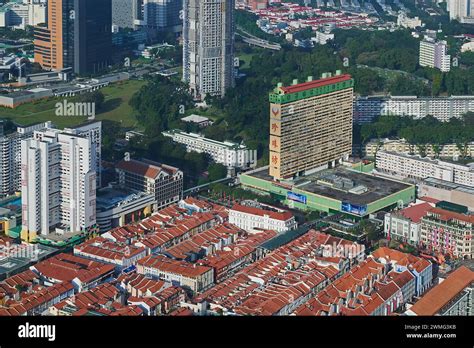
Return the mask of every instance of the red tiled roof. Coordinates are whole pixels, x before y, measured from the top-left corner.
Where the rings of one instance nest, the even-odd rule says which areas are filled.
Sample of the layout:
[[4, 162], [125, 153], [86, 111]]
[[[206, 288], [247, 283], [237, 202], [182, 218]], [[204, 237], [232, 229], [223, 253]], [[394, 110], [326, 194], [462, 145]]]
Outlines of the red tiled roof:
[[13, 244], [13, 239], [9, 237], [4, 235], [0, 235], [0, 246], [11, 245]]
[[159, 305], [162, 301], [161, 299], [155, 296], [143, 297], [138, 297], [132, 296], [127, 299], [127, 303], [130, 305], [138, 305], [138, 306], [142, 303], [147, 305], [150, 308], [154, 308]]
[[133, 274], [119, 276], [118, 280], [126, 286], [129, 286], [134, 289], [143, 293], [149, 292], [153, 295], [157, 293], [163, 289], [166, 284], [164, 281], [151, 279], [141, 274], [135, 273], [131, 273]]
[[377, 293], [386, 301], [391, 298], [394, 294], [396, 294], [399, 289], [400, 291], [400, 289], [396, 283], [392, 281], [391, 281], [387, 283], [383, 283], [377, 282], [376, 285]]
[[446, 210], [439, 208], [432, 208], [428, 211], [432, 214], [436, 214], [440, 220], [447, 221], [453, 220], [454, 219], [470, 223], [474, 223], [474, 215], [470, 215], [458, 213]]
[[195, 252], [196, 253], [202, 249], [211, 245], [218, 245], [222, 242], [222, 245], [228, 244], [229, 241], [233, 242], [242, 230], [234, 225], [228, 223], [224, 223], [215, 226], [212, 228], [198, 234], [168, 249], [167, 252], [177, 259], [185, 259], [189, 253]]
[[115, 165], [117, 169], [133, 173], [144, 176], [151, 179], [156, 179], [156, 178], [162, 170], [162, 168], [139, 161], [133, 160], [126, 161], [122, 160]]
[[145, 255], [145, 248], [128, 245], [112, 242], [104, 238], [99, 236], [74, 247], [74, 253], [76, 254], [80, 253], [98, 257], [106, 259], [110, 262], [115, 263], [120, 260], [129, 259], [141, 254]]
[[382, 258], [388, 261], [393, 261], [400, 265], [405, 266], [411, 266], [417, 270], [417, 272], [421, 272], [432, 264], [429, 261], [423, 258], [414, 256], [414, 255], [396, 250], [386, 247], [380, 247], [373, 252], [372, 256], [376, 259]]
[[108, 313], [108, 315], [113, 316], [139, 316], [143, 315], [143, 310], [139, 307], [135, 305], [130, 305], [128, 306], [124, 306], [120, 308], [118, 308], [114, 311]]
[[432, 197], [425, 196], [423, 197], [419, 197], [419, 199], [426, 202], [435, 204], [441, 201]]
[[0, 299], [1, 299], [8, 295], [10, 297], [20, 292], [19, 291], [19, 290], [14, 287], [9, 286], [8, 284], [4, 284], [0, 283]]
[[170, 316], [193, 316], [194, 314], [194, 312], [188, 308], [182, 307], [181, 307], [170, 313]]
[[433, 288], [411, 307], [410, 310], [420, 316], [432, 316], [438, 313], [445, 305], [467, 287], [472, 285], [474, 281], [474, 273], [465, 266], [461, 266], [447, 277], [444, 281]]
[[392, 271], [388, 274], [393, 281], [401, 288], [411, 281], [414, 280], [415, 276], [409, 271], [407, 270], [403, 272], [398, 272]]
[[44, 276], [59, 281], [70, 281], [77, 277], [82, 282], [86, 283], [94, 279], [97, 279], [111, 272], [115, 269], [113, 265], [106, 264], [63, 253], [37, 263], [37, 264], [32, 267], [39, 273]]
[[384, 303], [384, 299], [377, 293], [373, 293], [369, 300], [368, 301], [363, 307], [364, 311], [368, 313], [369, 315], [372, 313]]
[[169, 272], [191, 278], [195, 278], [204, 274], [212, 270], [210, 267], [193, 264], [183, 261], [179, 261], [173, 260], [164, 256], [159, 255], [155, 256], [151, 255], [137, 261], [139, 266], [148, 267], [155, 269], [165, 272]]
[[348, 74], [342, 74], [344, 75], [335, 76], [307, 82], [285, 87], [281, 87], [281, 90], [286, 94], [299, 92], [311, 89], [329, 85], [350, 80], [351, 76]]
[[50, 301], [55, 298], [57, 298], [64, 294], [73, 290], [72, 284], [68, 283], [59, 283], [49, 287], [43, 287], [35, 293], [29, 294], [25, 294], [19, 302], [19, 304], [28, 311], [33, 310], [41, 305]]
[[12, 276], [3, 281], [7, 284], [12, 287], [15, 287], [15, 285], [23, 286], [32, 284], [34, 279], [37, 279], [38, 277], [35, 273], [30, 270], [27, 270]]
[[[393, 271], [386, 276], [384, 274], [384, 265], [378, 262], [373, 258], [368, 258], [360, 264], [356, 266], [318, 293], [315, 299], [310, 300], [307, 304], [300, 306], [294, 313], [298, 315], [369, 315], [373, 313], [382, 305], [393, 298], [407, 282], [415, 280], [408, 270], [401, 273]], [[344, 305], [340, 304], [343, 299]], [[335, 308], [330, 305], [337, 305]], [[384, 255], [389, 253], [390, 249]]]
[[401, 210], [399, 212], [401, 215], [415, 223], [418, 223], [421, 219], [421, 218], [427, 214], [428, 210], [429, 210], [433, 207], [428, 203], [423, 203], [415, 205], [414, 205]]
[[197, 199], [193, 197], [188, 197], [184, 199], [185, 204], [194, 205], [199, 208], [204, 209], [210, 209], [212, 208], [212, 204], [206, 201]]
[[98, 307], [101, 303], [104, 304], [109, 301], [114, 301], [118, 296], [119, 292], [117, 288], [111, 284], [107, 283], [98, 286], [88, 291], [77, 294], [74, 299], [74, 304], [80, 309], [84, 308], [87, 309], [93, 309]]

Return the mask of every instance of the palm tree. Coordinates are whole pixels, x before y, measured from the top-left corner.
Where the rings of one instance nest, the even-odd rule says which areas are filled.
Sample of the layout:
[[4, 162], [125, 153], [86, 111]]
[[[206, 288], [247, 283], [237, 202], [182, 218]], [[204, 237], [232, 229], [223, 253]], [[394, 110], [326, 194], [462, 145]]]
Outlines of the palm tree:
[[417, 144], [416, 146], [418, 154], [423, 157], [426, 157], [426, 145], [424, 144]]
[[463, 159], [465, 159], [467, 157], [468, 153], [468, 149], [469, 149], [467, 141], [462, 142], [457, 140], [456, 145], [460, 152], [462, 160]]
[[435, 158], [439, 158], [442, 148], [440, 144], [432, 144], [431, 146], [433, 151], [435, 154]]

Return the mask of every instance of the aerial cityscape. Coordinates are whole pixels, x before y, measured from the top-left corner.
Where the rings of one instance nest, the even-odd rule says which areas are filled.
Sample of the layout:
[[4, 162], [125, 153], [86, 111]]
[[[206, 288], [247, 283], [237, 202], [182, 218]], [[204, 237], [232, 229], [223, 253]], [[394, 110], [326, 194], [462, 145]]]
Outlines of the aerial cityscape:
[[290, 316], [474, 316], [474, 0], [0, 0], [0, 317], [119, 316]]

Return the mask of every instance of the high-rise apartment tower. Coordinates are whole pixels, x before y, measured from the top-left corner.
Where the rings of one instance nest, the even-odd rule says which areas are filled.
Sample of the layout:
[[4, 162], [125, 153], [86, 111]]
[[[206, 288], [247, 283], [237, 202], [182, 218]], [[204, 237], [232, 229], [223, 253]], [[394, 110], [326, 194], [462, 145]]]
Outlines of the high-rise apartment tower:
[[39, 235], [47, 236], [52, 232], [63, 233], [90, 232], [96, 225], [96, 178], [97, 168], [95, 143], [87, 134], [79, 135], [65, 130], [47, 129], [40, 131], [36, 131], [32, 138], [21, 141], [21, 163], [22, 171], [21, 175], [22, 209], [22, 239], [32, 241]]
[[333, 77], [328, 74], [324, 74], [322, 79], [313, 81], [311, 76], [306, 83], [298, 83], [296, 79], [291, 86], [285, 87], [280, 83], [270, 95], [270, 167], [269, 174], [278, 180], [283, 179], [290, 179], [322, 168], [333, 167], [340, 161], [348, 158], [352, 151], [353, 94], [354, 81], [349, 74], [341, 75], [339, 71]]
[[184, 14], [183, 33], [184, 41], [183, 72], [183, 80], [188, 83], [191, 91], [196, 98], [203, 99], [206, 95], [221, 96], [225, 94], [226, 89], [234, 86], [234, 14], [235, 0], [184, 0]]

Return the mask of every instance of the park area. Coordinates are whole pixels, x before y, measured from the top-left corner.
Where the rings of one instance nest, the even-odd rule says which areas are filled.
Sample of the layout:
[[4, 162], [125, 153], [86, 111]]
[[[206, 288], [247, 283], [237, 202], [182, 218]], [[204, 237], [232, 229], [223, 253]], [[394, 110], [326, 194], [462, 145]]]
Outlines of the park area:
[[[130, 98], [143, 86], [148, 82], [137, 80], [128, 80], [128, 81], [112, 84], [100, 90], [104, 97], [104, 102], [100, 110], [96, 110], [96, 120], [107, 120], [119, 122], [122, 127], [131, 128], [135, 126], [137, 122], [132, 108], [129, 104]], [[21, 105], [14, 109], [4, 108], [0, 107], [0, 118], [4, 119], [7, 118], [21, 125], [28, 125], [47, 121], [51, 121], [59, 128], [69, 127], [77, 125], [87, 121], [86, 117], [68, 116], [57, 116], [55, 113], [55, 104], [62, 101], [66, 98], [50, 98], [47, 99]], [[75, 101], [72, 97], [70, 101]]]

